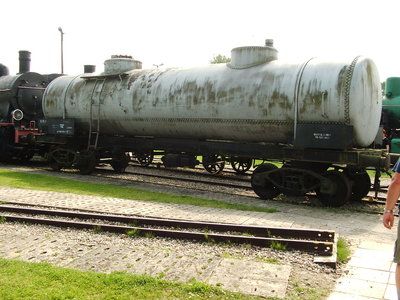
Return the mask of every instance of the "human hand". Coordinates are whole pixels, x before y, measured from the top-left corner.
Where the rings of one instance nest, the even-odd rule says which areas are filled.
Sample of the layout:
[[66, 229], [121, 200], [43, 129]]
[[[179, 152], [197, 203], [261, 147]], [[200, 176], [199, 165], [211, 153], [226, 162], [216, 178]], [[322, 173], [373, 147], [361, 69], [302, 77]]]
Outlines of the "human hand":
[[386, 228], [391, 229], [393, 227], [394, 221], [394, 214], [389, 212], [385, 212], [383, 215], [383, 224]]

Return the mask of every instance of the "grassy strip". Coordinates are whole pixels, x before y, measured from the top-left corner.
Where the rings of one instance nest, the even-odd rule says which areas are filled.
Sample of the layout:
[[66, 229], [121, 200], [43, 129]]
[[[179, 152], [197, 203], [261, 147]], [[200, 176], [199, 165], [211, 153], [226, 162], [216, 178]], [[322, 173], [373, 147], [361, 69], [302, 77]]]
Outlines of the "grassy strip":
[[24, 173], [0, 169], [0, 185], [5, 186], [28, 189], [61, 192], [108, 197], [136, 200], [193, 205], [198, 206], [217, 208], [242, 210], [245, 211], [255, 211], [272, 213], [279, 211], [273, 208], [267, 208], [228, 203], [220, 201], [198, 198], [187, 196], [181, 196], [164, 193], [147, 191], [111, 185], [98, 184], [54, 177], [43, 175]]
[[116, 272], [109, 274], [79, 271], [75, 270], [55, 267], [42, 263], [28, 263], [19, 261], [0, 259], [0, 299], [7, 299], [116, 299], [230, 299], [261, 299], [261, 298], [225, 291], [219, 288], [195, 281], [187, 284], [176, 283], [141, 275], [134, 275], [121, 272]]

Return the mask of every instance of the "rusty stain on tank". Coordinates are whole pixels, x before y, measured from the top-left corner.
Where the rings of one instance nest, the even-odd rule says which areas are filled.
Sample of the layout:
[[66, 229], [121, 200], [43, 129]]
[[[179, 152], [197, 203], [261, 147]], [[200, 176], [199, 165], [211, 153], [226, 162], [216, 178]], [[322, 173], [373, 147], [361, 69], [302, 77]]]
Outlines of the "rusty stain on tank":
[[322, 111], [322, 107], [323, 103], [322, 99], [323, 93], [319, 92], [314, 92], [316, 93], [310, 93], [306, 94], [303, 98], [302, 104], [299, 108], [299, 113], [311, 112], [316, 114], [320, 114]]
[[283, 93], [279, 90], [274, 90], [270, 98], [270, 100], [268, 103], [268, 108], [271, 109], [275, 107], [279, 107], [279, 108], [287, 110], [287, 109], [291, 109], [292, 106], [293, 105], [289, 103], [289, 97], [285, 94]]
[[343, 66], [345, 67], [342, 67], [339, 73], [337, 82], [336, 86], [337, 94], [340, 95], [344, 92], [345, 87], [346, 77], [348, 66]]

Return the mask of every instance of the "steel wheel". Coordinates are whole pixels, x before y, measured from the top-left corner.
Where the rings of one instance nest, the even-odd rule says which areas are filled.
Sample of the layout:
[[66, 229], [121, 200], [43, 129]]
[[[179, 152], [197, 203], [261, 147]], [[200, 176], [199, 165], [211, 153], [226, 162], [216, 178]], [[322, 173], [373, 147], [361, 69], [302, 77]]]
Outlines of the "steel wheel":
[[232, 167], [236, 172], [238, 174], [244, 174], [251, 168], [252, 164], [252, 160], [251, 158], [233, 157], [235, 158], [231, 158], [230, 162], [232, 166]]
[[23, 162], [27, 162], [30, 161], [33, 157], [34, 156], [34, 152], [33, 151], [25, 150], [25, 151], [21, 153], [18, 157], [19, 160]]
[[225, 164], [225, 160], [223, 156], [219, 155], [209, 155], [207, 156], [203, 156], [202, 162], [203, 166], [209, 173], [213, 174], [217, 174], [221, 172], [224, 168]]
[[280, 190], [269, 180], [267, 176], [266, 176], [261, 180], [257, 179], [257, 181], [255, 175], [260, 173], [265, 172], [271, 171], [277, 169], [277, 165], [266, 163], [268, 164], [263, 164], [258, 166], [253, 172], [251, 179], [251, 184], [254, 191], [261, 199], [272, 199], [279, 195], [280, 194]]
[[1, 127], [0, 130], [0, 161], [3, 162], [7, 162], [11, 160], [12, 156], [10, 149], [9, 149], [12, 143], [13, 135], [11, 131], [8, 127]]
[[53, 171], [57, 171], [61, 170], [63, 168], [71, 168], [76, 158], [76, 151], [71, 149], [60, 147], [56, 147], [51, 150], [48, 154], [48, 162]]
[[53, 158], [49, 158], [48, 161], [50, 168], [54, 171], [60, 171], [62, 168], [62, 166], [56, 162]]
[[96, 164], [96, 159], [95, 152], [91, 151], [82, 151], [78, 156], [78, 161], [77, 166], [81, 174], [86, 175], [87, 175], [93, 172], [95, 168]]
[[369, 176], [367, 172], [362, 172], [350, 177], [353, 181], [352, 192], [350, 199], [352, 201], [356, 201], [360, 200], [367, 195], [370, 190], [371, 185], [371, 181]]
[[329, 191], [324, 191], [318, 190], [317, 195], [318, 199], [326, 206], [337, 207], [342, 205], [346, 203], [350, 199], [351, 193], [351, 186], [349, 180], [345, 174], [341, 172], [333, 170], [334, 171], [329, 171], [325, 172], [323, 176], [330, 181]]
[[124, 153], [120, 153], [120, 154], [113, 156], [112, 160], [110, 164], [114, 170], [115, 171], [119, 173], [123, 173], [128, 165], [130, 160], [130, 158], [129, 154]]

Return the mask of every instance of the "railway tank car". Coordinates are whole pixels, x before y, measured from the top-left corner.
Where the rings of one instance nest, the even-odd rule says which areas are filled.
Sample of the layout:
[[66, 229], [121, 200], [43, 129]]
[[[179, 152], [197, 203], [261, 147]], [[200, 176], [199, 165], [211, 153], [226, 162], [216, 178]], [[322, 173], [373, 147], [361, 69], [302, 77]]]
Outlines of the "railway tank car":
[[37, 126], [39, 119], [43, 118], [42, 103], [43, 94], [48, 82], [47, 76], [30, 71], [31, 52], [23, 50], [19, 52], [19, 73], [15, 75], [9, 75], [8, 68], [3, 65], [0, 66], [0, 161], [7, 161], [12, 158], [25, 159], [32, 157], [35, 151], [34, 147], [34, 136], [39, 134], [39, 130]]
[[[103, 149], [118, 145], [117, 149], [112, 147], [115, 165], [123, 159], [123, 155], [118, 157], [117, 152], [131, 151], [144, 154], [157, 148], [164, 151], [163, 163], [167, 166], [196, 165], [195, 155], [200, 155], [211, 164], [218, 155], [233, 157], [280, 161], [284, 163], [281, 169], [272, 164], [262, 164], [252, 174], [252, 186], [257, 195], [263, 198], [272, 198], [281, 193], [300, 195], [310, 191], [316, 191], [320, 199], [327, 205], [340, 205], [350, 199], [364, 196], [370, 187], [369, 177], [365, 171], [366, 167], [383, 168], [386, 162], [386, 155], [381, 151], [350, 149], [368, 146], [374, 139], [378, 130], [381, 113], [381, 90], [377, 68], [371, 59], [360, 57], [344, 62], [326, 61], [314, 58], [299, 63], [283, 62], [277, 59], [277, 51], [273, 46], [272, 40], [267, 40], [265, 46], [239, 47], [232, 50], [232, 63], [193, 68], [180, 68], [141, 70], [141, 62], [125, 57], [116, 57], [106, 61], [104, 73], [93, 75], [65, 76], [55, 79], [46, 90], [43, 99], [43, 112], [47, 120], [73, 121], [74, 131], [83, 137], [81, 147], [74, 143], [73, 149], [67, 145], [58, 147], [53, 153], [54, 160], [60, 162], [67, 152], [75, 152], [82, 156], [81, 161], [93, 161]], [[118, 137], [124, 137], [124, 143], [119, 142]], [[335, 166], [335, 170], [326, 170]]]

